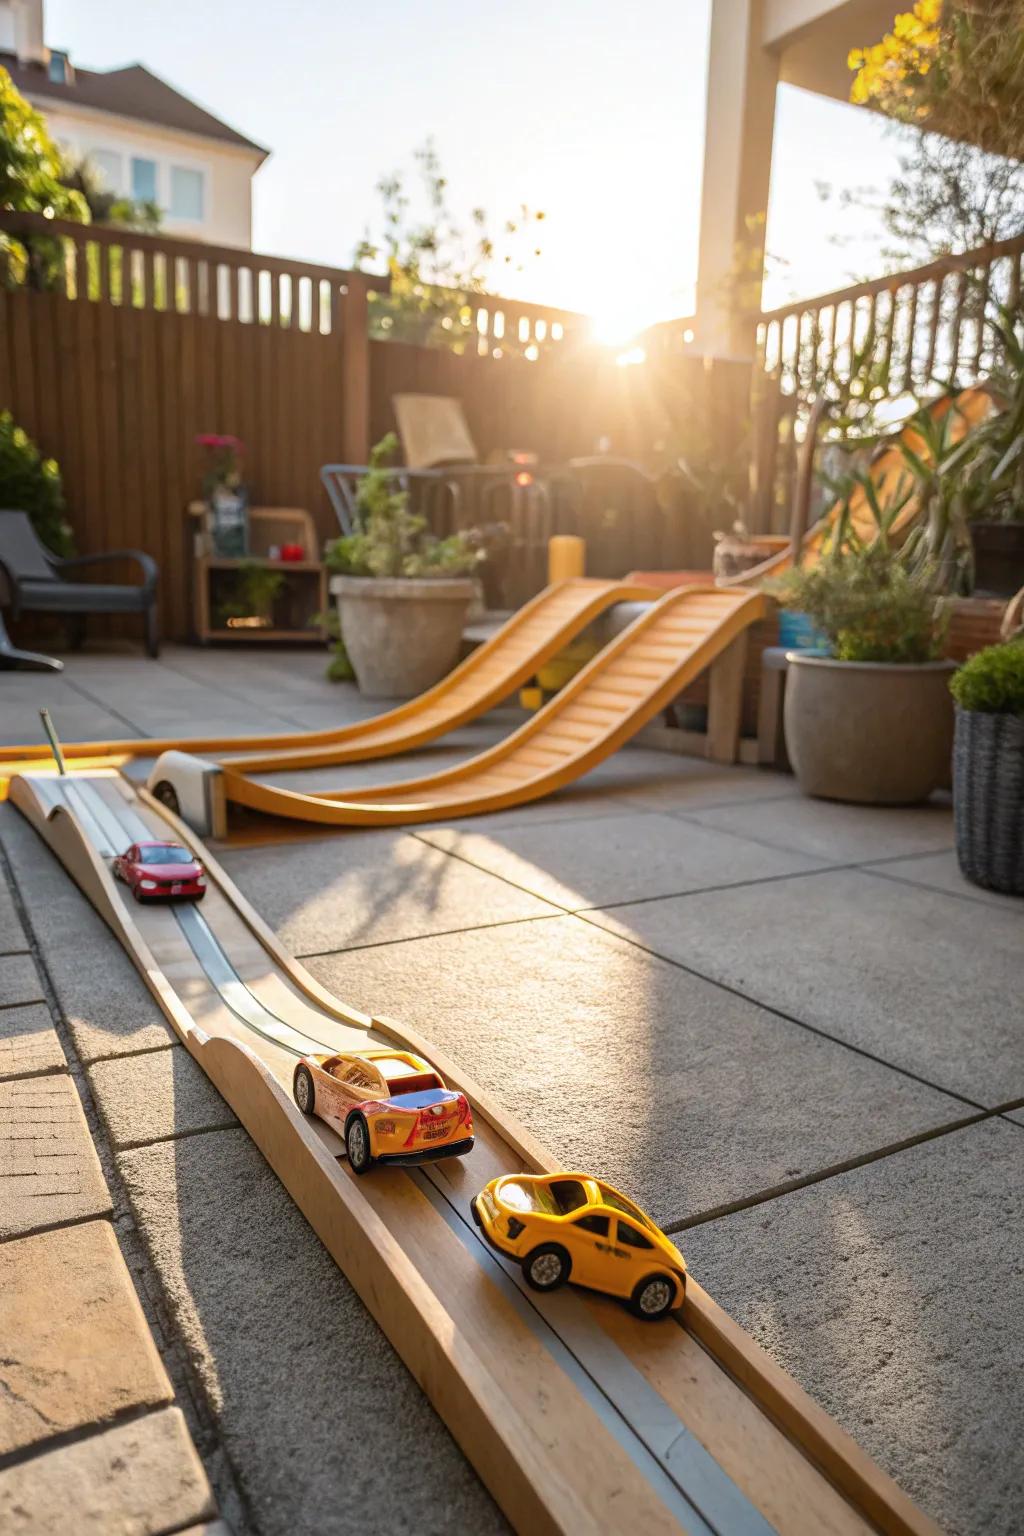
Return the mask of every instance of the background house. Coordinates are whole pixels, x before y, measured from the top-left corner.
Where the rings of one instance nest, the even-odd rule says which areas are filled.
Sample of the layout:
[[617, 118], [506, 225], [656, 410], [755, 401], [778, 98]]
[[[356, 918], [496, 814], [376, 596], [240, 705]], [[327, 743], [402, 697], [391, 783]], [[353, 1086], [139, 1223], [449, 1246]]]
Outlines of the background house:
[[252, 179], [269, 153], [139, 64], [107, 71], [79, 70], [64, 52], [49, 48], [44, 41], [43, 0], [0, 0], [0, 63], [8, 69], [18, 89], [45, 114], [51, 134], [74, 158], [88, 157], [113, 191], [158, 204], [168, 234], [223, 245], [251, 248], [252, 218]]

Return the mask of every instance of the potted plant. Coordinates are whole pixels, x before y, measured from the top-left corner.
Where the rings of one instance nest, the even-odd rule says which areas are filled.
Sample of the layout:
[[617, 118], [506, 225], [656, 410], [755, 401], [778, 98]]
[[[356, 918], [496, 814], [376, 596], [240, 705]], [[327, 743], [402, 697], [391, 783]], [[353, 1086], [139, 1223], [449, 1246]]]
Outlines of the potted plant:
[[863, 541], [841, 515], [834, 542], [819, 565], [795, 569], [772, 585], [782, 604], [804, 612], [825, 638], [827, 651], [789, 653], [784, 722], [787, 751], [802, 790], [812, 796], [871, 804], [909, 804], [924, 801], [949, 773], [953, 723], [947, 683], [954, 664], [941, 659], [946, 604], [936, 590], [934, 569], [912, 565], [890, 542], [890, 532], [906, 501], [901, 491], [884, 510], [868, 476], [859, 479], [877, 523], [873, 540]]
[[217, 617], [220, 624], [230, 628], [268, 629], [273, 627], [273, 606], [284, 584], [284, 575], [254, 561], [244, 561], [226, 583], [222, 599], [217, 607]]
[[956, 673], [949, 684], [956, 702], [953, 790], [957, 858], [963, 876], [977, 885], [1006, 894], [1024, 895], [1024, 636], [990, 647], [975, 654]]
[[971, 436], [973, 451], [968, 469], [969, 526], [974, 558], [974, 586], [978, 596], [1011, 597], [1024, 585], [1024, 347], [1017, 332], [1021, 317], [1004, 307], [989, 324], [996, 334], [997, 365], [986, 380], [996, 410], [975, 428]]
[[369, 468], [357, 487], [357, 529], [327, 545], [324, 558], [332, 576], [330, 587], [338, 602], [342, 640], [362, 694], [372, 698], [402, 698], [416, 695], [440, 680], [457, 661], [466, 616], [476, 588], [472, 577], [484, 555], [472, 533], [457, 533], [441, 540], [428, 532], [425, 519], [410, 512], [407, 491], [394, 489], [394, 477], [387, 467], [398, 447], [395, 434], [389, 434], [371, 451]]

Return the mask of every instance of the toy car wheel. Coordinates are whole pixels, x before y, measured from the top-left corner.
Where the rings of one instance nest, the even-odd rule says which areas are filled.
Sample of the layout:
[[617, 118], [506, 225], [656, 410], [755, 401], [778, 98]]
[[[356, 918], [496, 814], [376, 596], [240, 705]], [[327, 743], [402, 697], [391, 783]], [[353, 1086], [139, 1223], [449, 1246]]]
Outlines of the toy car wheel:
[[300, 1064], [296, 1069], [293, 1081], [293, 1092], [296, 1103], [301, 1111], [307, 1115], [314, 1114], [315, 1096], [315, 1090], [312, 1077], [308, 1069]]
[[676, 1298], [676, 1288], [674, 1282], [665, 1275], [655, 1274], [642, 1279], [633, 1290], [630, 1304], [630, 1308], [636, 1316], [644, 1320], [657, 1321], [670, 1310]]
[[355, 1112], [348, 1120], [345, 1131], [345, 1139], [349, 1162], [354, 1172], [361, 1175], [367, 1172], [372, 1165], [373, 1159], [371, 1154], [369, 1130], [364, 1115]]
[[131, 887], [133, 899], [137, 902], [141, 903], [143, 899], [139, 888], [136, 884]]
[[553, 1291], [568, 1280], [571, 1268], [570, 1255], [558, 1244], [543, 1244], [530, 1251], [522, 1261], [522, 1270], [526, 1281], [533, 1289], [543, 1292]]
[[153, 792], [154, 798], [164, 805], [174, 814], [180, 816], [181, 810], [178, 795], [172, 784], [165, 780], [158, 783]]

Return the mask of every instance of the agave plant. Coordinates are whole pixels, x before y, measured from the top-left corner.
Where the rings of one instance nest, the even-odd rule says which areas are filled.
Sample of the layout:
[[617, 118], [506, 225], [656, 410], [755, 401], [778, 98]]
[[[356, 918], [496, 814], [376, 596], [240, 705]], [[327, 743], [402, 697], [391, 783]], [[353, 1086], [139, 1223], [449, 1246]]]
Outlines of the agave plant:
[[[880, 481], [862, 469], [826, 481], [841, 505], [828, 551], [831, 557], [877, 544], [883, 551], [898, 551], [902, 562], [911, 574], [925, 577], [928, 585], [945, 593], [969, 590], [973, 557], [967, 522], [971, 480], [966, 472], [975, 451], [973, 435], [964, 431], [963, 420], [954, 402], [940, 420], [924, 408], [908, 421], [897, 442], [904, 469], [895, 478], [888, 475]], [[913, 501], [917, 514], [910, 530], [905, 532], [906, 510]]]
[[1003, 521], [1024, 520], [1024, 345], [1020, 334], [1024, 321], [1022, 311], [1004, 306], [987, 322], [995, 332], [997, 363], [989, 375], [988, 386], [995, 409], [988, 419], [977, 426], [971, 436], [974, 448], [967, 484], [967, 516], [972, 520], [989, 519]]
[[902, 434], [898, 446], [911, 480], [911, 493], [917, 502], [918, 516], [902, 547], [902, 556], [911, 571], [929, 570], [933, 584], [949, 593], [969, 592], [973, 583], [973, 551], [968, 527], [977, 447], [976, 433], [967, 427], [954, 401], [940, 420], [930, 411], [920, 410], [910, 422], [919, 446], [912, 446], [906, 433]]

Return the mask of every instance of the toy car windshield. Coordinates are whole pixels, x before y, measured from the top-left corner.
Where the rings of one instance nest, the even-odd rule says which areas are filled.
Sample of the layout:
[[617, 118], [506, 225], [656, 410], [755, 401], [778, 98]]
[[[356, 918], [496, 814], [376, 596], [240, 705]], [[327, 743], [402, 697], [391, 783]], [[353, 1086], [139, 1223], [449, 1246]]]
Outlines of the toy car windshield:
[[190, 864], [194, 862], [192, 855], [183, 847], [151, 846], [144, 846], [140, 848], [139, 861], [144, 864], [160, 865], [181, 864]]

